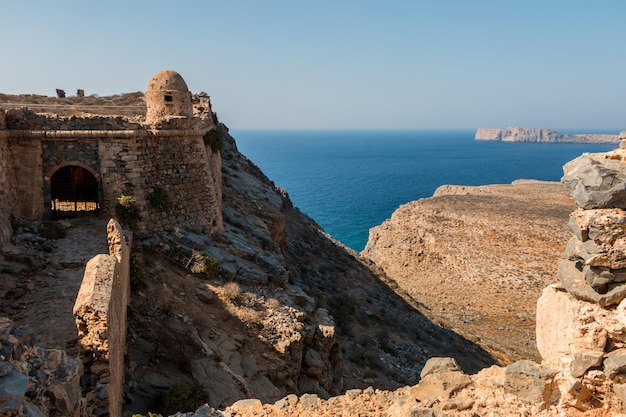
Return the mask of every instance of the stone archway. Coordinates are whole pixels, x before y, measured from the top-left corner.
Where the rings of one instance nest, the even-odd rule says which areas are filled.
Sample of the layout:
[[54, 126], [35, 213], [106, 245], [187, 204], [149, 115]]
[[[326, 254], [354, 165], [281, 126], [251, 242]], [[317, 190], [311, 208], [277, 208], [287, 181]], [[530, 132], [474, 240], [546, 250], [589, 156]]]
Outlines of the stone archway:
[[63, 214], [67, 215], [84, 214], [99, 214], [100, 204], [98, 178], [87, 168], [82, 166], [69, 164], [60, 167], [53, 172], [50, 177], [50, 208], [54, 214]]

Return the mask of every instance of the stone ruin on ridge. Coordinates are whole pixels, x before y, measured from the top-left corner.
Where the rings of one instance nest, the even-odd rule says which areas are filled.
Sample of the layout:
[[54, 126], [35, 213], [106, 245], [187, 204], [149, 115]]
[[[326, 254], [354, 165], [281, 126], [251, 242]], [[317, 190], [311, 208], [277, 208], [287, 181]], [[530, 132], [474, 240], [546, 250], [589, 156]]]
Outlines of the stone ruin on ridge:
[[[104, 217], [113, 217], [118, 199], [123, 195], [135, 198], [139, 214], [136, 231], [144, 233], [181, 227], [206, 233], [218, 232], [223, 229], [221, 177], [221, 159], [218, 144], [211, 140], [217, 127], [208, 95], [204, 93], [192, 95], [182, 77], [174, 71], [166, 70], [157, 73], [150, 79], [145, 97], [147, 112], [145, 117], [130, 117], [100, 115], [68, 117], [38, 112], [25, 106], [0, 110], [0, 244], [8, 241], [11, 235], [11, 218], [25, 217], [38, 220], [52, 217], [59, 211], [93, 212]], [[150, 203], [164, 192], [170, 197], [166, 209]]]

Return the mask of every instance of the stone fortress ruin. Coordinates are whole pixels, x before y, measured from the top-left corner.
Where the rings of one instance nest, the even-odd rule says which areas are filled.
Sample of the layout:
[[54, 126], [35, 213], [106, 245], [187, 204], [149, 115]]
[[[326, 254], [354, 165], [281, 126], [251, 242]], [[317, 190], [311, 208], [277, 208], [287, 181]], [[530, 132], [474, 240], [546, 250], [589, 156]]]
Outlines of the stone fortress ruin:
[[106, 217], [114, 216], [119, 197], [130, 196], [135, 200], [138, 213], [136, 230], [141, 233], [171, 229], [177, 227], [208, 233], [220, 231], [223, 227], [221, 203], [221, 164], [219, 143], [215, 141], [216, 125], [209, 98], [206, 94], [192, 95], [182, 77], [174, 71], [166, 70], [157, 73], [150, 79], [145, 97], [147, 111], [145, 117], [129, 117], [109, 115], [61, 116], [33, 110], [25, 106], [0, 111], [0, 243], [8, 241], [11, 235], [11, 220], [22, 216], [35, 219], [51, 218], [62, 212], [91, 213]]

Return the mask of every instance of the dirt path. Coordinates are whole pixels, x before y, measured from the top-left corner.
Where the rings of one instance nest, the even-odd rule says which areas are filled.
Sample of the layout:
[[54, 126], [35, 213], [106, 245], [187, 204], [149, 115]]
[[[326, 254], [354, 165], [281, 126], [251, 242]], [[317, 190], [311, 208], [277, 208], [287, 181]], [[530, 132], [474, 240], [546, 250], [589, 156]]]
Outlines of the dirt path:
[[41, 347], [65, 349], [72, 353], [76, 347], [76, 328], [72, 310], [83, 276], [87, 261], [98, 253], [108, 253], [106, 237], [106, 220], [89, 218], [69, 219], [71, 225], [66, 238], [55, 241], [53, 250], [46, 257], [47, 265], [41, 269], [33, 271], [27, 282], [27, 290], [19, 300], [19, 309], [12, 318], [20, 324], [30, 326], [34, 332], [34, 342]]

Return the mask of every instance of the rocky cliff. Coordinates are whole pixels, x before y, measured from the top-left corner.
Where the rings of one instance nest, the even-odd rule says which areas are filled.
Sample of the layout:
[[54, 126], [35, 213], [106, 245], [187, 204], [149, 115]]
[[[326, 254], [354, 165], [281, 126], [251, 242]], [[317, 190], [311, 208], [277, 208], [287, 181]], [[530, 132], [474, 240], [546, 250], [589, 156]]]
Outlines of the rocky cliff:
[[491, 128], [478, 128], [475, 135], [475, 140], [482, 141], [522, 142], [560, 143], [619, 143], [618, 135], [604, 134], [563, 134], [551, 129], [526, 129], [518, 127], [509, 127], [505, 129]]

